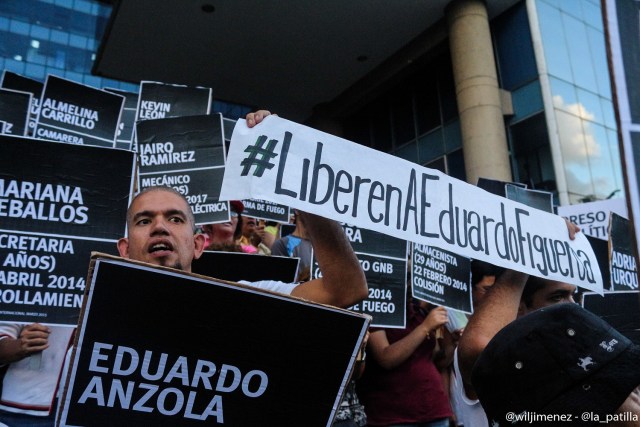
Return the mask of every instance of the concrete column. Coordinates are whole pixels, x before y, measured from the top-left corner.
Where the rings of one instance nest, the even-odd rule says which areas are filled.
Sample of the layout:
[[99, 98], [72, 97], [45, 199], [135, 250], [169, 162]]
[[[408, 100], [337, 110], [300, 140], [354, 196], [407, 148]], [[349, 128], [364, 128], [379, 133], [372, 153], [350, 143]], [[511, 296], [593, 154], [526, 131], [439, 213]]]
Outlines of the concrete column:
[[445, 11], [449, 33], [450, 46], [463, 145], [464, 158], [468, 182], [475, 185], [479, 177], [490, 178], [505, 181], [511, 181], [512, 177], [499, 87], [486, 6], [482, 0], [454, 0], [447, 7]]

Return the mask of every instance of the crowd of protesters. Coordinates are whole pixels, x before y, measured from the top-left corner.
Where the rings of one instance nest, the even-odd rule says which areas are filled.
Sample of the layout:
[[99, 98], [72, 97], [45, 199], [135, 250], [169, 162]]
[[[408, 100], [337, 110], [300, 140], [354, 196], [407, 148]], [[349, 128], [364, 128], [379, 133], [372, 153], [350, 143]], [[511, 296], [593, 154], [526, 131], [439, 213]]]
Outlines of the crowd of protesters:
[[[581, 424], [597, 424], [606, 419], [613, 425], [640, 425], [640, 347], [573, 302], [576, 287], [473, 261], [472, 266], [472, 292], [474, 312], [464, 329], [449, 330], [448, 310], [407, 297], [406, 327], [398, 329], [372, 328], [357, 358], [357, 367], [336, 413], [335, 426], [443, 427], [452, 425], [477, 427], [518, 424], [539, 424], [564, 415]], [[314, 215], [296, 211], [294, 232], [283, 237], [276, 226], [243, 214], [243, 204], [233, 200], [229, 222], [206, 225], [197, 230], [189, 204], [179, 193], [167, 187], [153, 187], [140, 192], [132, 201], [126, 218], [128, 234], [117, 243], [120, 256], [187, 271], [204, 250], [226, 250], [262, 255], [299, 256], [303, 267], [295, 284], [270, 281], [253, 282], [254, 286], [344, 308], [348, 308], [367, 297], [367, 283], [359, 263], [339, 223]], [[5, 368], [0, 413], [0, 421], [9, 426], [53, 426], [58, 382], [64, 359], [72, 339], [72, 331], [38, 324], [24, 325], [1, 322], [0, 327], [0, 362]], [[322, 272], [321, 278], [308, 280], [312, 249]], [[248, 126], [258, 125], [267, 113], [261, 112], [247, 116]], [[568, 223], [570, 239], [580, 231]], [[576, 419], [585, 411], [592, 411], [591, 419]]]

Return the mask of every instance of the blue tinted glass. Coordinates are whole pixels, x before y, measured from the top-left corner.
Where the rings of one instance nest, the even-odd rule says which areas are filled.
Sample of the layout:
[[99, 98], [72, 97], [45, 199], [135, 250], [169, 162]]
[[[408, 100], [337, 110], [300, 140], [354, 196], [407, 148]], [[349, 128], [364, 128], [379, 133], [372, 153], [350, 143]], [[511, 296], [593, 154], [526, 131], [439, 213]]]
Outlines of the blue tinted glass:
[[593, 184], [594, 184], [595, 194], [598, 198], [606, 198], [611, 192], [620, 187], [621, 179], [614, 171], [619, 169], [614, 167], [614, 163], [618, 163], [617, 158], [615, 162], [612, 151], [612, 145], [616, 145], [614, 140], [614, 144], [609, 143], [606, 128], [595, 124], [589, 124], [585, 129], [587, 132], [587, 139], [591, 139], [593, 147], [589, 161], [591, 168]]
[[609, 73], [605, 43], [604, 34], [590, 27], [587, 27], [587, 32], [589, 39], [589, 45], [592, 55], [593, 61], [593, 65], [595, 69], [595, 74], [597, 82], [597, 86], [599, 94], [610, 99], [611, 99], [611, 91]]
[[543, 108], [543, 101], [539, 81], [536, 80], [523, 87], [511, 92], [514, 111], [513, 121], [517, 121], [525, 118], [542, 110]]
[[86, 47], [86, 38], [82, 36], [71, 34], [69, 38], [69, 43], [71, 46], [76, 47], [81, 49], [85, 49]]
[[551, 77], [550, 79], [550, 83], [554, 107], [562, 109], [566, 111], [574, 110], [578, 102], [575, 86], [564, 81]]
[[529, 82], [537, 77], [537, 69], [535, 61], [525, 3], [521, 2], [518, 6], [501, 16], [495, 23], [495, 29], [494, 33], [497, 41], [497, 59], [503, 66], [499, 68], [502, 87], [510, 91]]
[[396, 156], [412, 162], [417, 163], [418, 157], [417, 145], [414, 141], [396, 150], [393, 154]]
[[441, 156], [445, 153], [442, 129], [437, 129], [419, 138], [418, 142], [419, 162], [421, 165], [431, 161], [436, 158]]
[[31, 30], [31, 36], [37, 39], [44, 40], [49, 40], [50, 36], [50, 30], [47, 28], [37, 25], [32, 25]]
[[447, 124], [443, 127], [444, 133], [444, 143], [446, 153], [453, 151], [462, 147], [462, 138], [459, 119], [454, 121]]
[[574, 196], [574, 200], [594, 195], [593, 183], [589, 166], [589, 158], [590, 154], [596, 147], [592, 138], [586, 139], [583, 127], [583, 121], [577, 116], [556, 110], [556, 118], [566, 182], [568, 191], [570, 196]]
[[577, 89], [577, 93], [580, 107], [582, 112], [581, 117], [587, 120], [593, 121], [604, 125], [604, 118], [601, 104], [599, 96], [591, 92], [578, 88]]
[[601, 8], [599, 4], [596, 4], [589, 1], [585, 1], [583, 5], [583, 10], [585, 22], [589, 25], [595, 28], [600, 31], [603, 31], [603, 21]]
[[584, 0], [562, 0], [558, 4], [561, 10], [565, 13], [581, 21], [584, 19], [583, 16], [582, 4], [584, 3]]
[[61, 31], [56, 30], [52, 30], [51, 35], [51, 40], [58, 43], [65, 44], [65, 46], [68, 42], [68, 34]]
[[29, 33], [30, 27], [27, 23], [13, 19], [12, 19], [10, 23], [10, 31], [14, 33], [24, 35], [28, 35]]
[[447, 155], [448, 175], [459, 180], [466, 181], [466, 173], [464, 159], [462, 150], [457, 150]]
[[573, 79], [567, 46], [563, 29], [564, 25], [558, 10], [541, 1], [538, 1], [538, 15], [547, 69], [550, 74], [567, 81], [572, 81]]
[[43, 80], [46, 76], [45, 67], [40, 65], [32, 64], [26, 64], [25, 71], [26, 76], [38, 80]]
[[616, 129], [617, 125], [615, 121], [615, 116], [613, 104], [609, 99], [600, 98], [601, 103], [601, 107], [603, 111], [604, 125], [612, 129]]
[[585, 24], [570, 16], [564, 14], [563, 19], [565, 26], [565, 32], [567, 39], [567, 43], [571, 48], [569, 52], [573, 73], [574, 81], [576, 85], [597, 93], [598, 88], [593, 65]]
[[8, 57], [5, 61], [5, 69], [12, 72], [20, 74], [24, 74], [24, 69], [25, 63], [21, 61], [17, 61], [13, 59], [8, 59]]

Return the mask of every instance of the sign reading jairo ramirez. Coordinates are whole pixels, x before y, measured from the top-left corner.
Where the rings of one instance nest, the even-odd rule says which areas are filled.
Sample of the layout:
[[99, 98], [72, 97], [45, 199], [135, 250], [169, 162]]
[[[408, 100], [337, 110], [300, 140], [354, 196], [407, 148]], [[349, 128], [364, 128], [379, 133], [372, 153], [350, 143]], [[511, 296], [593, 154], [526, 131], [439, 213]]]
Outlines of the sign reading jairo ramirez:
[[586, 238], [579, 233], [575, 240], [569, 240], [566, 223], [562, 218], [489, 193], [437, 171], [271, 115], [254, 128], [248, 128], [243, 120], [238, 121], [232, 137], [220, 198], [224, 200], [253, 198], [269, 200], [357, 226], [370, 229], [421, 244], [433, 246], [472, 258], [535, 275], [578, 285], [602, 293], [601, 274], [594, 254]]
[[205, 426], [218, 425], [241, 426], [274, 426], [297, 425], [329, 427], [355, 362], [355, 357], [368, 326], [368, 318], [359, 314], [245, 286], [111, 257], [97, 256], [92, 263], [86, 303], [81, 318], [67, 387], [61, 405], [60, 426]]

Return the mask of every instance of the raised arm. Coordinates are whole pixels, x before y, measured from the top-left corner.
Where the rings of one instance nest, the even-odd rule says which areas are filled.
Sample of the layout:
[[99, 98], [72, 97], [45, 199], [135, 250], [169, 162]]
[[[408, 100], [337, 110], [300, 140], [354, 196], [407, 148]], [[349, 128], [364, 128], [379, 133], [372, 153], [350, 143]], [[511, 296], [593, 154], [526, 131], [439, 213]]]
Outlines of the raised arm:
[[460, 339], [458, 349], [459, 365], [466, 394], [470, 399], [475, 399], [476, 395], [471, 384], [471, 373], [476, 360], [489, 342], [502, 328], [516, 319], [521, 296], [528, 277], [527, 274], [511, 270], [506, 270], [497, 278], [496, 282], [488, 291], [483, 301], [471, 317]]
[[298, 220], [303, 222], [309, 239], [313, 247], [315, 257], [319, 265], [322, 277], [299, 285], [293, 290], [292, 295], [300, 297], [317, 302], [343, 307], [349, 307], [368, 297], [368, 290], [364, 273], [342, 227], [335, 221], [309, 213], [299, 212]]
[[0, 330], [3, 332], [0, 342], [0, 365], [16, 362], [32, 354], [45, 350], [48, 346], [48, 338], [50, 331], [48, 327], [40, 324], [34, 323], [21, 328], [17, 325], [14, 326], [6, 324], [2, 326]]
[[437, 307], [431, 310], [423, 322], [406, 336], [392, 344], [389, 343], [385, 330], [379, 330], [371, 333], [369, 340], [369, 346], [370, 352], [378, 364], [385, 369], [392, 369], [398, 366], [407, 360], [424, 341], [429, 337], [431, 332], [448, 321], [447, 310], [443, 307]]

